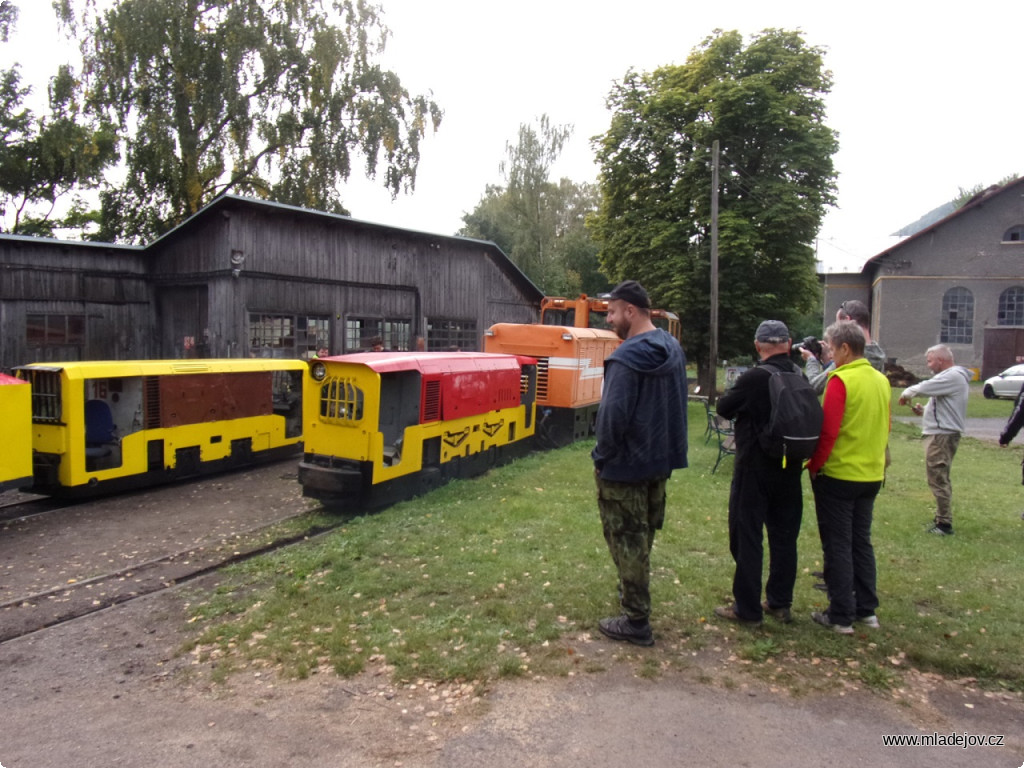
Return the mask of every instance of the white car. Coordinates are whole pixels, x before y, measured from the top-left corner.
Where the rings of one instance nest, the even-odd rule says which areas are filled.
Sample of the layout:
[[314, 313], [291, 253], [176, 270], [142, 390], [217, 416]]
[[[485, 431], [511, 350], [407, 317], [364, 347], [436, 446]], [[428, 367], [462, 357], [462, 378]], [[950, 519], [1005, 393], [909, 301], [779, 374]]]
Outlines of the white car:
[[1019, 364], [1010, 367], [999, 374], [986, 380], [983, 387], [983, 393], [986, 398], [1004, 398], [1015, 399], [1020, 392], [1024, 381], [1024, 364]]

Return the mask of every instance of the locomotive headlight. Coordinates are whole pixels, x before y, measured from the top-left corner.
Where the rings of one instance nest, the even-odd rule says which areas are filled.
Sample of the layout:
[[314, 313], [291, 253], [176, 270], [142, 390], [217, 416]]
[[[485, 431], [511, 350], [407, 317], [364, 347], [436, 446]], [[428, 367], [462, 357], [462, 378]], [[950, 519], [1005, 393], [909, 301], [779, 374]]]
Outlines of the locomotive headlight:
[[312, 365], [311, 370], [311, 374], [314, 380], [318, 382], [323, 380], [326, 376], [326, 366], [321, 362], [317, 362]]

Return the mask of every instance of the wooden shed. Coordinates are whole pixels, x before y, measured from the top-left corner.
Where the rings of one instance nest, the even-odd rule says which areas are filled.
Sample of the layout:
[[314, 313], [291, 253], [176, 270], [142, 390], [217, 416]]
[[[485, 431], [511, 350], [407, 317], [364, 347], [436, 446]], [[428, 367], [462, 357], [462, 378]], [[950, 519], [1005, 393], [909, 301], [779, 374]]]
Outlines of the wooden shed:
[[95, 359], [129, 359], [154, 355], [152, 303], [148, 279], [148, 257], [144, 248], [6, 235], [0, 238], [0, 365], [5, 370], [24, 363]]
[[[167, 235], [143, 248], [0, 235], [0, 316], [3, 320], [2, 367], [7, 368], [33, 360], [216, 357], [308, 357], [318, 353], [338, 354], [369, 348], [375, 339], [386, 349], [414, 349], [418, 335], [429, 349], [480, 350], [483, 331], [495, 322], [536, 322], [542, 293], [494, 243], [390, 227], [342, 216], [234, 196], [222, 196]], [[39, 354], [28, 354], [32, 340], [40, 338], [32, 323], [42, 314], [47, 328], [66, 324], [64, 337], [43, 335]]]

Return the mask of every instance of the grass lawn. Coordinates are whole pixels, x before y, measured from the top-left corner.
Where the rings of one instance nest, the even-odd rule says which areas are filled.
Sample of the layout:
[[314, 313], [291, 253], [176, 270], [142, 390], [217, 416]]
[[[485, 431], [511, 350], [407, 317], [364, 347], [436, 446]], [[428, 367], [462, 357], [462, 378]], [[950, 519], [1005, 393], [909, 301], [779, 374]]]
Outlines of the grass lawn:
[[[192, 595], [194, 642], [188, 650], [200, 661], [217, 661], [215, 675], [226, 676], [237, 670], [272, 668], [287, 677], [329, 672], [352, 675], [369, 663], [389, 665], [398, 679], [486, 680], [504, 676], [566, 674], [600, 665], [587, 648], [599, 618], [617, 614], [615, 572], [601, 535], [587, 442], [529, 457], [475, 479], [459, 482], [374, 515], [354, 518], [334, 533], [230, 569], [216, 594]], [[977, 679], [984, 685], [1024, 691], [1024, 581], [1020, 576], [1024, 529], [1019, 445], [1006, 449], [965, 437], [953, 467], [955, 537], [940, 537], [924, 532], [932, 519], [932, 500], [925, 482], [922, 447], [916, 426], [896, 422], [891, 439], [892, 467], [875, 509], [874, 540], [878, 562], [881, 630], [859, 630], [853, 638], [830, 634], [810, 621], [809, 614], [827, 603], [809, 573], [821, 568], [821, 552], [808, 481], [793, 625], [768, 622], [757, 630], [717, 624], [712, 608], [730, 600], [732, 562], [728, 551], [726, 516], [732, 457], [712, 476], [717, 447], [704, 441], [704, 409], [695, 403], [690, 410], [690, 468], [676, 473], [670, 482], [668, 519], [652, 554], [655, 648], [615, 647], [653, 675], [664, 665], [685, 665], [691, 653], [724, 649], [748, 669], [799, 688], [820, 676], [824, 664], [833, 680], [848, 677], [868, 686], [891, 687], [908, 668]], [[1011, 402], [983, 400], [979, 387], [970, 401], [987, 415], [1006, 418]]]

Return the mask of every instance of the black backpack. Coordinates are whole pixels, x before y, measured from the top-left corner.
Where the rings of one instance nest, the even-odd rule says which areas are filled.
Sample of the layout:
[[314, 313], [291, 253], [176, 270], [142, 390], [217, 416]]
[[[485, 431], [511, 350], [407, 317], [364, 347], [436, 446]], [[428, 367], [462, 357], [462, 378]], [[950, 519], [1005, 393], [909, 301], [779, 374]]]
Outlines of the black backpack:
[[817, 445], [823, 421], [823, 411], [815, 391], [803, 375], [794, 367], [788, 370], [781, 369], [774, 365], [766, 365], [771, 372], [769, 383], [771, 415], [760, 436], [761, 447], [770, 456], [782, 459], [782, 467], [786, 466], [788, 459], [802, 462], [812, 456]]

